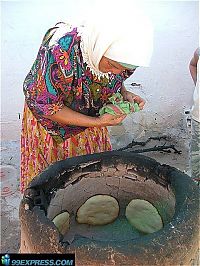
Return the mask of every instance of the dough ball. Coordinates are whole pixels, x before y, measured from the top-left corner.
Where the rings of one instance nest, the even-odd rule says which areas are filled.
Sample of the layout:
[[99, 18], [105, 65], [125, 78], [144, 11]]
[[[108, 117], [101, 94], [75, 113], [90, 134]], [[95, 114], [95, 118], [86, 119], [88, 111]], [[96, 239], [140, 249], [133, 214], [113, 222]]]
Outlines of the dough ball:
[[59, 214], [53, 219], [52, 223], [53, 222], [59, 231], [62, 235], [65, 235], [69, 229], [69, 224], [70, 216], [68, 212], [64, 212]]
[[131, 225], [137, 229], [138, 230], [144, 233], [152, 233], [162, 229], [163, 225], [161, 217], [158, 212], [156, 208], [149, 202], [145, 200], [137, 199], [133, 199], [128, 205], [126, 208], [126, 217]]
[[83, 223], [93, 225], [104, 225], [112, 222], [118, 217], [119, 211], [119, 205], [116, 199], [110, 196], [106, 195], [97, 195], [90, 198], [78, 209], [76, 218], [79, 223]]

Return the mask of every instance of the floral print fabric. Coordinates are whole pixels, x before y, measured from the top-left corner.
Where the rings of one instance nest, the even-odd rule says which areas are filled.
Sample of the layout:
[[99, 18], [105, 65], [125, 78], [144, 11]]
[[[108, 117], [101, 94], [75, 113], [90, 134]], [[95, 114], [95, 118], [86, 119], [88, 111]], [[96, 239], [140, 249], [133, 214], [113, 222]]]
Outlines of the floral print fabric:
[[111, 145], [109, 136], [108, 131], [106, 127], [98, 127], [88, 128], [78, 134], [72, 136], [64, 141], [60, 143], [56, 142], [52, 137], [37, 120], [33, 115], [29, 108], [25, 105], [22, 125], [21, 148], [21, 164], [20, 187], [22, 194], [32, 179], [40, 173], [45, 169], [51, 164], [57, 161], [66, 159], [66, 158], [95, 153], [111, 150]]

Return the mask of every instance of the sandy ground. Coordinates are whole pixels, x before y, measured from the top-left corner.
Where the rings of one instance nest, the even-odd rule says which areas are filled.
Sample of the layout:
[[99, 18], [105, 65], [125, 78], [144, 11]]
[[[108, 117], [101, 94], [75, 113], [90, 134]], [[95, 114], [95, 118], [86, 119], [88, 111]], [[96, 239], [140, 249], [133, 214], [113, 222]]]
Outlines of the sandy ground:
[[[18, 211], [21, 198], [19, 190], [19, 173], [20, 153], [19, 132], [20, 132], [19, 127], [11, 134], [15, 134], [16, 140], [10, 140], [11, 136], [3, 135], [1, 146], [1, 177], [2, 189], [4, 185], [9, 187], [2, 192], [1, 199], [1, 253], [17, 253], [19, 249], [20, 235], [20, 229]], [[155, 147], [153, 146], [158, 145], [168, 145], [173, 144], [177, 149], [183, 152], [180, 154], [174, 153], [173, 149], [169, 152], [154, 152], [142, 153], [145, 155], [153, 158], [160, 162], [173, 166], [179, 169], [184, 172], [188, 172], [188, 155], [189, 135], [183, 132], [182, 136], [178, 136], [177, 139], [171, 139], [158, 141], [150, 141], [146, 146], [141, 148]], [[125, 143], [126, 136], [123, 134], [120, 135], [120, 128], [118, 137], [116, 137], [116, 130], [114, 135], [111, 129], [113, 147], [114, 149], [125, 146], [124, 143]]]
[[[1, 190], [1, 249], [1, 253], [9, 253], [13, 252], [14, 253], [18, 252], [19, 248], [20, 230], [18, 210], [21, 197], [19, 190], [19, 166], [20, 156], [19, 141], [10, 141], [2, 141], [1, 146]], [[3, 189], [7, 187], [11, 189]]]

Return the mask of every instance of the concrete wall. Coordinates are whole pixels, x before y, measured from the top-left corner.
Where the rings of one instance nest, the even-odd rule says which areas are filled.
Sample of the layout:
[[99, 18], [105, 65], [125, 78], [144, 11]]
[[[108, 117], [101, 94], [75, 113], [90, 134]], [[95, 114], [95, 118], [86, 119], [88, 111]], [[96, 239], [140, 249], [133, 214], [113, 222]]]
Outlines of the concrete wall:
[[[145, 98], [147, 102], [145, 110], [139, 113], [129, 116], [123, 124], [123, 134], [134, 135], [139, 137], [149, 132], [163, 133], [167, 132], [176, 135], [183, 129], [183, 123], [184, 109], [190, 107], [192, 103], [193, 83], [189, 73], [188, 65], [194, 51], [198, 45], [198, 1], [139, 1], [140, 4], [148, 13], [153, 22], [155, 28], [154, 49], [150, 68], [139, 68], [131, 78], [126, 83], [128, 88]], [[1, 117], [2, 139], [15, 139], [19, 137], [21, 119], [18, 115], [23, 113], [23, 101], [24, 99], [22, 89], [23, 80], [30, 69], [35, 58], [44, 33], [47, 29], [59, 21], [66, 20], [81, 21], [83, 9], [87, 9], [94, 1], [85, 0], [45, 1], [5, 1], [1, 2], [2, 10], [2, 15], [1, 28], [2, 32], [1, 45], [2, 51], [1, 74], [2, 81], [1, 84], [2, 89], [1, 96], [2, 102]], [[143, 86], [139, 88], [129, 85], [133, 82], [139, 83]], [[114, 129], [110, 131], [115, 135]], [[115, 3], [121, 5], [121, 1]]]

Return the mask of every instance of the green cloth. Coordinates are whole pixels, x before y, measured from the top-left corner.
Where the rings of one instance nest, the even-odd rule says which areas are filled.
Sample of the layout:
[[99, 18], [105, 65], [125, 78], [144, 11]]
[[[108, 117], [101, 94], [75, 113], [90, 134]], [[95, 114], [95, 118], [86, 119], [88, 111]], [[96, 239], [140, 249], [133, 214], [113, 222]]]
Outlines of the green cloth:
[[113, 96], [109, 98], [109, 100], [111, 104], [108, 104], [104, 106], [99, 110], [99, 114], [102, 115], [106, 113], [112, 114], [113, 115], [117, 115], [126, 114], [126, 115], [131, 113], [140, 111], [140, 109], [138, 103], [132, 103], [123, 100], [123, 96], [119, 93], [116, 93], [112, 95]]

